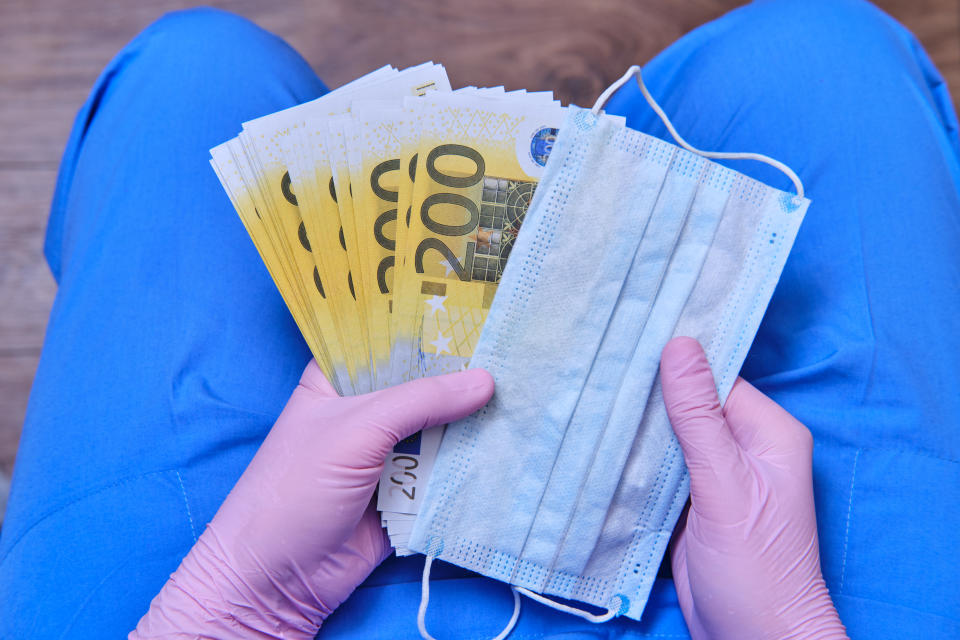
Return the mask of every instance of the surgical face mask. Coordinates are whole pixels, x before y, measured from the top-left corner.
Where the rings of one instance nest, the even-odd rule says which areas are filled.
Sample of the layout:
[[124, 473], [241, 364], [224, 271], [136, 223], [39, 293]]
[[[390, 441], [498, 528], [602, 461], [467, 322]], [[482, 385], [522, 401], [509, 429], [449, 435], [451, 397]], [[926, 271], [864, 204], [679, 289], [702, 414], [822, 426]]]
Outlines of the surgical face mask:
[[[695, 336], [704, 346], [715, 376], [721, 400], [725, 400], [748, 351], [809, 203], [795, 174], [777, 161], [753, 154], [706, 154], [683, 142], [640, 81], [645, 96], [683, 148], [625, 127], [621, 121], [599, 112], [610, 93], [640, 70], [634, 67], [589, 110], [571, 107], [515, 244], [470, 365], [490, 370], [498, 385], [492, 400], [480, 413], [447, 427], [409, 546], [427, 556], [419, 623], [423, 636], [430, 564], [436, 557], [512, 585], [517, 606], [503, 638], [517, 619], [520, 593], [599, 623], [621, 614], [639, 620], [670, 537], [688, 495], [686, 468], [666, 413], [658, 381], [659, 354], [668, 340], [677, 335]], [[782, 192], [707, 159], [703, 156], [760, 159], [785, 171], [796, 184], [797, 195]], [[606, 609], [602, 616], [553, 601], [550, 595]]]

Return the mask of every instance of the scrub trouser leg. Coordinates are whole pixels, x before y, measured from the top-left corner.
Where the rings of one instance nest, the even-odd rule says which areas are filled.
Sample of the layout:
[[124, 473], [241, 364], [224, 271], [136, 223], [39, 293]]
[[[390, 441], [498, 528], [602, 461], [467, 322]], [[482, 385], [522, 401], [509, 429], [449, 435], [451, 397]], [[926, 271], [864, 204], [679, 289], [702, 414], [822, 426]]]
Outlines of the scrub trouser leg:
[[[644, 68], [645, 81], [682, 136], [699, 149], [762, 152], [786, 163], [802, 177], [812, 203], [741, 374], [807, 424], [815, 436], [814, 477], [822, 562], [825, 577], [841, 616], [854, 637], [960, 637], [960, 574], [955, 570], [960, 544], [960, 333], [956, 330], [960, 309], [960, 146], [956, 115], [942, 78], [912, 35], [872, 5], [858, 0], [785, 0], [750, 4], [685, 36]], [[626, 115], [630, 126], [671, 139], [634, 84], [616, 94], [607, 110]], [[793, 190], [786, 177], [766, 165], [734, 160], [727, 165], [785, 190]]]
[[[171, 15], [151, 27], [109, 64], [78, 119], [65, 156], [48, 230], [47, 258], [60, 285], [31, 399], [0, 546], [0, 638], [119, 637], [132, 627], [236, 480], [285, 401], [309, 354], [206, 161], [208, 148], [234, 135], [240, 122], [316, 96], [324, 89], [302, 60], [275, 38], [230, 14], [205, 10]], [[825, 577], [853, 637], [948, 637], [960, 635], [960, 585], [952, 566], [959, 555], [960, 417], [960, 337], [951, 329], [960, 312], [960, 176], [956, 118], [941, 79], [911, 35], [874, 8], [856, 0], [783, 0], [750, 4], [685, 36], [646, 66], [644, 78], [683, 136], [704, 149], [763, 152], [785, 162], [801, 175], [814, 202], [742, 373], [811, 427], [815, 437], [815, 485]], [[421, 560], [389, 560], [329, 619], [320, 636], [350, 638], [415, 638]], [[432, 591], [429, 627], [443, 637], [478, 638], [497, 633], [513, 604], [505, 586], [440, 565]], [[640, 624], [621, 619], [599, 627], [527, 600], [513, 638], [686, 638], [670, 580], [660, 579]], [[634, 86], [627, 86], [608, 105], [637, 128], [669, 138]], [[740, 161], [730, 166], [784, 189], [790, 186], [778, 172]]]
[[120, 638], [130, 631], [237, 480], [295, 386], [309, 353], [208, 162], [208, 149], [236, 134], [241, 122], [317, 97], [326, 90], [307, 64], [282, 41], [241, 18], [220, 11], [198, 10], [167, 15], [144, 31], [107, 66], [79, 114], [66, 149], [47, 230], [46, 257], [59, 286], [29, 404], [0, 545], [0, 638]]

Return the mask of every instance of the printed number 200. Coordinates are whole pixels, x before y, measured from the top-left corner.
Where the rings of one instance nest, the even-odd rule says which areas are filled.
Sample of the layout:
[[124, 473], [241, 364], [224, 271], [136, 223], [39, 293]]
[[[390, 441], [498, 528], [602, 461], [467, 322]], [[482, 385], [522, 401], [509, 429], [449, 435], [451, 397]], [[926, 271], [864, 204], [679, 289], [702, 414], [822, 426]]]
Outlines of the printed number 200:
[[[415, 250], [415, 269], [417, 273], [424, 273], [424, 254], [430, 250], [438, 251], [444, 258], [461, 281], [469, 281], [472, 268], [474, 243], [468, 243], [468, 254], [465, 263], [461, 263], [450, 247], [437, 236], [462, 237], [477, 227], [480, 215], [478, 204], [462, 194], [450, 192], [437, 192], [426, 197], [421, 206], [421, 219], [425, 228], [437, 235], [422, 240]], [[485, 164], [483, 157], [477, 150], [467, 146], [455, 144], [442, 144], [431, 150], [427, 157], [425, 165], [428, 174], [439, 185], [455, 189], [467, 188], [475, 185], [483, 179]], [[474, 163], [474, 172], [467, 176], [458, 176], [445, 173], [437, 166], [437, 160], [444, 156], [457, 156]], [[435, 219], [431, 214], [432, 207], [445, 204], [460, 207], [466, 215], [466, 219], [460, 224], [446, 224]]]

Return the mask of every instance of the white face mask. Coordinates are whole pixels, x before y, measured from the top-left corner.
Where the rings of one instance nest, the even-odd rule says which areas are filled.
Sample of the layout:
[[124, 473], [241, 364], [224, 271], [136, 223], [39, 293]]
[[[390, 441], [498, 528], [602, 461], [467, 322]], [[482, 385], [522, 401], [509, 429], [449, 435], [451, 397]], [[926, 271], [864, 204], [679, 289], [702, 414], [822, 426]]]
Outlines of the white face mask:
[[[641, 83], [644, 94], [683, 148], [630, 129], [599, 111], [610, 94], [640, 69], [635, 67], [604, 93], [592, 111], [573, 107], [558, 137], [505, 270], [470, 366], [488, 368], [497, 382], [496, 394], [484, 411], [447, 427], [409, 547], [427, 555], [419, 626], [423, 635], [430, 562], [436, 557], [513, 585], [517, 608], [503, 638], [517, 620], [520, 593], [599, 623], [621, 614], [639, 620], [688, 490], [686, 469], [663, 404], [657, 374], [661, 349], [673, 335], [695, 336], [704, 346], [723, 401], [729, 392], [751, 344], [809, 203], [794, 172], [773, 160], [753, 154], [705, 154], [682, 141]], [[786, 194], [703, 158], [707, 156], [759, 159], [784, 170], [794, 181], [799, 195]], [[605, 608], [605, 615], [595, 615], [549, 600], [542, 593]]]

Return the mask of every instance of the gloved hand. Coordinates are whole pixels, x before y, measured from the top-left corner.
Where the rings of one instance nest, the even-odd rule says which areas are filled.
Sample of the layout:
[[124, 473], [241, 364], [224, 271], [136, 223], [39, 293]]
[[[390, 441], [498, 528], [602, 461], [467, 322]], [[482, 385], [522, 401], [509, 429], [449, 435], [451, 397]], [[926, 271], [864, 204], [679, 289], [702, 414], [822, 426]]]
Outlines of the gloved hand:
[[314, 362], [310, 362], [287, 405], [249, 465], [209, 525], [129, 637], [133, 639], [214, 637], [223, 640], [257, 637], [313, 638], [323, 621], [392, 550], [371, 500], [385, 459], [397, 442], [421, 429], [459, 419], [481, 408], [493, 394], [493, 379], [481, 369], [418, 380], [362, 396], [339, 397]]
[[675, 338], [663, 349], [660, 372], [664, 401], [690, 473], [691, 506], [677, 526], [672, 548], [672, 569], [679, 602], [692, 637], [718, 639], [847, 638], [822, 576], [812, 489], [812, 437], [808, 429], [786, 411], [741, 378], [736, 381], [723, 409], [720, 405], [712, 374], [701, 346], [692, 338]]

